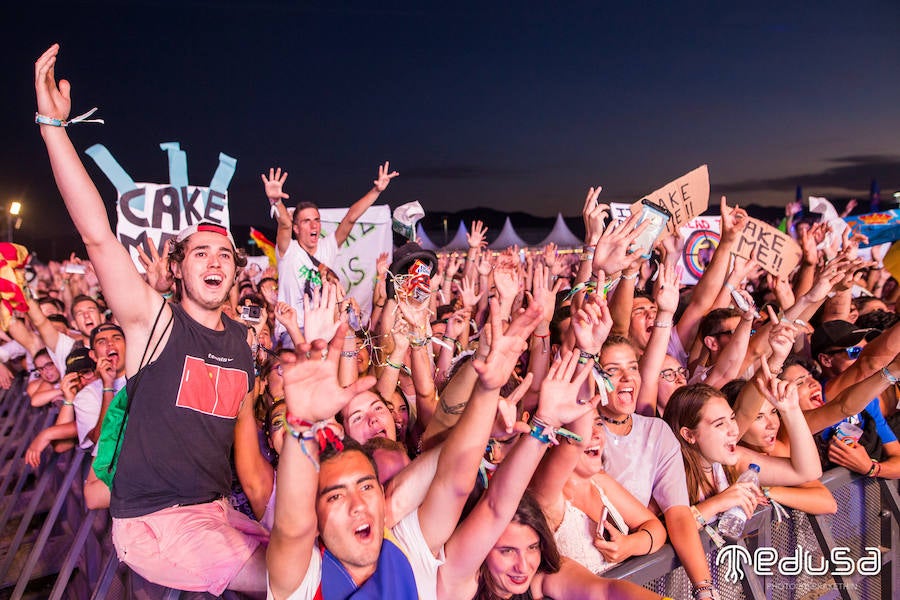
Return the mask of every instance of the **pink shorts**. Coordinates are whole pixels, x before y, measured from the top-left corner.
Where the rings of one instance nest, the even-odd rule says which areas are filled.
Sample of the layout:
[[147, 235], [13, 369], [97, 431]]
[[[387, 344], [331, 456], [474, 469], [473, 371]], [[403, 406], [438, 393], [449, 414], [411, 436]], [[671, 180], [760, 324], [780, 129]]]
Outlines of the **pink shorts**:
[[213, 502], [195, 505], [170, 507], [141, 517], [113, 519], [112, 537], [119, 559], [148, 581], [168, 587], [186, 591], [209, 592], [220, 596], [233, 578], [238, 573], [260, 544], [268, 541], [268, 532], [257, 522], [232, 508], [227, 500], [221, 499]]

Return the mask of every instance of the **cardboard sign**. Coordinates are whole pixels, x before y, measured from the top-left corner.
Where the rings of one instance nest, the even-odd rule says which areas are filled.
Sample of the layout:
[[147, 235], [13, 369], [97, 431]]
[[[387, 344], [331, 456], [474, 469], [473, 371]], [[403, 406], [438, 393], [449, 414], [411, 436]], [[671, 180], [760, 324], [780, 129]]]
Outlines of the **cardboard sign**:
[[802, 251], [799, 245], [790, 236], [774, 227], [754, 218], [750, 218], [742, 233], [733, 252], [736, 255], [746, 259], [753, 259], [768, 272], [774, 275], [786, 278], [799, 263], [802, 257]]
[[[176, 236], [184, 228], [202, 221], [214, 222], [230, 229], [227, 193], [216, 192], [206, 187], [184, 186], [179, 189], [167, 184], [137, 183], [135, 188], [121, 195], [118, 200], [116, 233], [120, 242], [130, 253], [134, 262], [142, 272], [138, 258], [137, 247], [142, 246], [147, 253], [151, 243], [160, 252], [165, 241]], [[144, 209], [137, 209], [139, 199]]]
[[[703, 165], [644, 197], [644, 198], [661, 205], [668, 209], [672, 216], [667, 225], [668, 232], [674, 234], [683, 226], [706, 211], [709, 203], [709, 177], [707, 165]], [[631, 205], [636, 210], [640, 210], [640, 200]]]
[[85, 150], [115, 187], [118, 195], [116, 234], [120, 242], [129, 252], [139, 272], [144, 273], [138, 257], [137, 247], [142, 247], [149, 255], [150, 243], [161, 253], [165, 240], [176, 237], [180, 230], [203, 221], [215, 223], [230, 229], [227, 190], [234, 173], [237, 160], [223, 153], [219, 153], [219, 163], [207, 187], [189, 185], [188, 180], [186, 151], [182, 151], [178, 142], [164, 142], [159, 147], [167, 154], [170, 180], [169, 184], [135, 183], [131, 177], [104, 146], [97, 144]]
[[[340, 278], [345, 290], [357, 300], [361, 309], [363, 322], [368, 322], [372, 302], [373, 282], [376, 272], [376, 260], [381, 253], [388, 252], [389, 263], [392, 256], [392, 221], [390, 207], [386, 205], [378, 205], [368, 208], [354, 225], [344, 244], [340, 246], [335, 264], [328, 265]], [[336, 230], [348, 209], [320, 209], [322, 235], [326, 235]]]
[[721, 217], [715, 216], [697, 218], [680, 228], [681, 239], [685, 240], [681, 258], [682, 274], [681, 282], [686, 285], [695, 285], [703, 274], [720, 242], [720, 235]]

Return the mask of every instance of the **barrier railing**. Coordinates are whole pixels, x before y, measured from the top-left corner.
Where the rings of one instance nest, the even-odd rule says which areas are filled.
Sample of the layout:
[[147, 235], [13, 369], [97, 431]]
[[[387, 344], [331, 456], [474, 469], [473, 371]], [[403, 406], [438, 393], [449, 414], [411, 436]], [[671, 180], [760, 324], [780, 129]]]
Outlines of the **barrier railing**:
[[[705, 533], [700, 532], [714, 584], [723, 600], [805, 600], [815, 598], [838, 598], [849, 600], [896, 598], [900, 593], [900, 568], [896, 554], [900, 544], [900, 497], [897, 480], [882, 480], [858, 476], [842, 467], [825, 472], [822, 481], [835, 497], [839, 508], [836, 514], [815, 516], [795, 510], [790, 511], [790, 518], [777, 523], [774, 511], [769, 507], [758, 510], [748, 522], [743, 539], [722, 549], [717, 548]], [[667, 543], [662, 550], [646, 557], [635, 557], [604, 573], [604, 577], [628, 579], [658, 593], [679, 599], [691, 597], [691, 585], [671, 545]], [[851, 560], [854, 567], [846, 568]]]

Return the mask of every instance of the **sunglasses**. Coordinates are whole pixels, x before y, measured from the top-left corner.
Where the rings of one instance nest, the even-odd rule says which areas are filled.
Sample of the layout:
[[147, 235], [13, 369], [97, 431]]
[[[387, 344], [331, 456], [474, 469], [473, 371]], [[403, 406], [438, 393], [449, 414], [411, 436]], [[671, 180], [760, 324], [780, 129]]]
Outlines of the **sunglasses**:
[[849, 359], [857, 359], [863, 349], [863, 348], [859, 346], [852, 346], [854, 347], [840, 348], [831, 350], [824, 352], [824, 354], [831, 355], [837, 354], [841, 352], [846, 352]]
[[688, 369], [681, 367], [676, 368], [663, 369], [660, 373], [660, 378], [668, 382], [674, 382], [677, 378], [679, 374], [687, 380], [689, 373]]

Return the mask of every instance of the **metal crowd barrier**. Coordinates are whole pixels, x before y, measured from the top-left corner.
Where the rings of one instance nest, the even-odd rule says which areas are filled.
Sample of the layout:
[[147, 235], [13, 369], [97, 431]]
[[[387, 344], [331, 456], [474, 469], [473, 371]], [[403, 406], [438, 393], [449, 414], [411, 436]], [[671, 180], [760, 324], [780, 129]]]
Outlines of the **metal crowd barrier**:
[[[796, 510], [789, 510], [790, 518], [777, 523], [772, 507], [759, 509], [747, 523], [743, 540], [719, 550], [702, 530], [701, 536], [714, 584], [723, 600], [810, 600], [816, 598], [852, 600], [900, 598], [900, 565], [896, 554], [900, 544], [900, 498], [897, 481], [862, 477], [843, 468], [837, 468], [825, 472], [821, 481], [833, 493], [839, 509], [834, 515], [815, 516]], [[658, 593], [677, 599], [691, 598], [691, 584], [671, 545], [667, 544], [651, 556], [632, 558], [604, 573], [604, 577], [628, 579]], [[740, 562], [743, 574], [735, 579], [728, 567]], [[849, 560], [855, 564], [850, 574], [841, 574]], [[799, 573], [794, 573], [794, 557], [799, 557]], [[771, 574], [754, 573], [754, 563], [760, 571], [769, 570]], [[865, 568], [859, 571], [860, 558]]]

